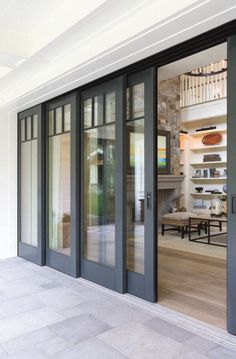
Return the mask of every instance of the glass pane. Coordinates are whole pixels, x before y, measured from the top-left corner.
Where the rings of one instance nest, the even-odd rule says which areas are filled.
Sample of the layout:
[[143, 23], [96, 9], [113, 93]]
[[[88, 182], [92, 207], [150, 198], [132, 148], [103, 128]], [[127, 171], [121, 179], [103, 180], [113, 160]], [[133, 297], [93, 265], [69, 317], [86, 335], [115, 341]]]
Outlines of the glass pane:
[[31, 131], [31, 117], [27, 117], [26, 121], [27, 125], [27, 140], [30, 140], [32, 136]]
[[105, 122], [107, 123], [114, 122], [115, 120], [115, 93], [114, 91], [105, 94], [105, 108], [106, 106], [105, 115]]
[[71, 106], [72, 105], [68, 104], [64, 106], [64, 130], [65, 132], [70, 131], [71, 127]]
[[30, 245], [37, 246], [38, 241], [37, 232], [38, 227], [37, 223], [37, 162], [37, 140], [26, 142], [22, 143], [21, 148], [21, 240], [22, 242]]
[[31, 244], [31, 142], [25, 142], [21, 144], [21, 241], [27, 244]]
[[109, 125], [89, 130], [84, 132], [84, 222], [84, 257], [89, 260], [109, 266], [115, 266], [115, 125]]
[[134, 85], [132, 88], [132, 102], [133, 114], [133, 118], [137, 118], [144, 117], [144, 83], [139, 83], [141, 84]]
[[49, 135], [53, 135], [54, 133], [54, 110], [50, 110], [52, 111], [49, 111]]
[[25, 141], [25, 119], [22, 119], [21, 122], [21, 141]]
[[36, 114], [34, 115], [33, 116], [33, 138], [37, 138], [37, 133], [38, 119], [38, 115]]
[[92, 100], [91, 98], [84, 101], [84, 128], [87, 128], [92, 127]]
[[62, 133], [62, 107], [58, 107], [60, 108], [56, 108], [56, 134], [58, 134]]
[[128, 157], [127, 180], [126, 179], [127, 192], [126, 199], [127, 203], [126, 208], [127, 208], [126, 219], [127, 227], [126, 225], [127, 241], [127, 268], [132, 271], [144, 274], [144, 173], [145, 169], [144, 160], [144, 119], [134, 121], [127, 123], [128, 137], [128, 151], [129, 149]]
[[68, 133], [49, 138], [49, 212], [49, 248], [69, 256], [71, 252], [71, 221], [70, 198], [70, 134]]
[[31, 199], [31, 245], [37, 247], [38, 243], [38, 227], [37, 214], [38, 210], [37, 193], [37, 185], [38, 187], [37, 176], [38, 172], [37, 171], [37, 140], [33, 140], [31, 143], [32, 158], [31, 159], [31, 194], [32, 192]]
[[102, 125], [103, 123], [103, 96], [102, 95], [94, 97], [94, 126]]

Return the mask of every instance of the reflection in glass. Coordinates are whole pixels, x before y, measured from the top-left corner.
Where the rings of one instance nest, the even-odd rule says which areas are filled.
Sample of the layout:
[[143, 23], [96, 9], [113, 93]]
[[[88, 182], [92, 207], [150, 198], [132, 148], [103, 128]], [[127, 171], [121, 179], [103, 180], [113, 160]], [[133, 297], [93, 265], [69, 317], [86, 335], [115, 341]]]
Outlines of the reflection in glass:
[[144, 161], [144, 119], [132, 121], [127, 123], [128, 139], [128, 162], [126, 186], [127, 186], [127, 197], [126, 201], [127, 203], [126, 222], [127, 244], [127, 268], [131, 271], [144, 274], [144, 172], [145, 168]]
[[49, 174], [49, 248], [53, 250], [58, 251], [66, 255], [70, 255], [71, 237], [71, 220], [70, 197], [70, 133], [52, 137], [49, 137], [49, 168], [48, 166]]
[[109, 266], [115, 266], [115, 125], [107, 125], [85, 131], [84, 134], [84, 220], [84, 257], [89, 260]]
[[70, 131], [71, 127], [71, 104], [68, 104], [64, 106], [64, 130], [65, 132]]
[[58, 107], [57, 109], [56, 107], [56, 134], [60, 134], [62, 131], [62, 107]]
[[132, 103], [133, 115], [133, 119], [143, 117], [144, 115], [144, 83], [139, 83], [141, 84], [134, 85], [132, 88]]
[[54, 133], [54, 110], [50, 110], [48, 116], [49, 116], [48, 121], [49, 119], [49, 135], [53, 135]]
[[30, 140], [32, 136], [31, 131], [31, 117], [27, 117], [26, 121], [27, 125], [27, 140]]
[[103, 123], [103, 95], [99, 95], [94, 97], [94, 126], [102, 125]]
[[37, 138], [37, 133], [38, 119], [38, 115], [36, 114], [34, 115], [33, 116], [33, 138]]
[[85, 100], [84, 103], [84, 128], [88, 128], [92, 126], [92, 98]]
[[21, 141], [25, 141], [25, 119], [22, 119], [21, 122]]
[[29, 245], [36, 246], [38, 242], [37, 233], [38, 226], [37, 223], [37, 175], [37, 140], [21, 143], [21, 242]]
[[105, 114], [105, 122], [107, 123], [114, 122], [115, 120], [115, 91], [113, 91], [105, 94], [105, 109], [106, 107]]

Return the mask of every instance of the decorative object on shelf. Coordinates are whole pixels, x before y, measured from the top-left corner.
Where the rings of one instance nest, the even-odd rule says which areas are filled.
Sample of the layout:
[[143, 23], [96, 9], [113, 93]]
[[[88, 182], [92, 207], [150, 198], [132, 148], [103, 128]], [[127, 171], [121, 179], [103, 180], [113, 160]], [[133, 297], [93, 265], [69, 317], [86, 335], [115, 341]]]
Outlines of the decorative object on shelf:
[[227, 177], [227, 169], [224, 169], [223, 173], [223, 177]]
[[226, 195], [227, 193], [227, 184], [225, 184], [222, 188], [223, 191]]
[[219, 195], [214, 194], [211, 203], [211, 217], [221, 217], [223, 215], [223, 211], [224, 209], [223, 204]]
[[208, 178], [208, 170], [206, 169], [204, 170], [203, 171], [203, 176], [204, 178]]
[[214, 171], [213, 176], [213, 178], [219, 178], [220, 176], [220, 171]]
[[194, 199], [193, 208], [196, 209], [206, 209], [207, 207], [204, 202], [204, 200], [200, 199], [196, 199], [195, 201]]
[[202, 140], [201, 140], [204, 145], [214, 145], [219, 144], [222, 140], [222, 135], [219, 133], [211, 133], [213, 134], [209, 134], [203, 137]]
[[221, 160], [221, 158], [219, 154], [206, 154], [208, 155], [204, 155], [203, 158], [203, 162], [220, 162]]
[[195, 187], [195, 191], [198, 193], [202, 193], [204, 188], [202, 187]]
[[216, 170], [216, 168], [210, 168], [209, 171], [210, 178], [213, 178], [214, 176], [214, 174]]
[[205, 190], [206, 193], [209, 193], [213, 195], [216, 194], [222, 194], [222, 192], [217, 189], [213, 190]]
[[215, 130], [216, 128], [216, 126], [207, 126], [209, 127], [204, 127], [197, 129], [196, 128], [196, 132], [200, 132], [210, 130]]
[[192, 177], [195, 178], [202, 178], [202, 171], [198, 169], [197, 169], [194, 176]]

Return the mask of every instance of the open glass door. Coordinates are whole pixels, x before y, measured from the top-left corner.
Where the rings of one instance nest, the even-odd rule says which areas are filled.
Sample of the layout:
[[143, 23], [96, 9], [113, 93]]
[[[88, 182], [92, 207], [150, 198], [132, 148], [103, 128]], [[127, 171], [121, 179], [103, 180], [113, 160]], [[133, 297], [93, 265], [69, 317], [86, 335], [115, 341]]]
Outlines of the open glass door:
[[39, 105], [20, 113], [18, 117], [18, 136], [19, 134], [18, 143], [19, 148], [18, 167], [19, 174], [18, 189], [18, 255], [28, 260], [40, 265], [45, 264], [45, 255], [44, 238], [42, 229], [43, 219], [42, 213], [43, 205], [43, 199], [40, 195], [41, 191], [40, 190], [43, 179], [42, 166], [41, 167], [42, 155], [42, 132], [41, 109], [41, 105]]
[[128, 80], [127, 97], [127, 116], [126, 120], [127, 146], [126, 193], [126, 230], [127, 252], [127, 284], [128, 292], [135, 295], [150, 301], [156, 301], [156, 232], [155, 228], [156, 214], [155, 188], [156, 176], [156, 155], [155, 146], [156, 142], [155, 135], [156, 122], [155, 95], [155, 69], [149, 69], [140, 73], [130, 76]]

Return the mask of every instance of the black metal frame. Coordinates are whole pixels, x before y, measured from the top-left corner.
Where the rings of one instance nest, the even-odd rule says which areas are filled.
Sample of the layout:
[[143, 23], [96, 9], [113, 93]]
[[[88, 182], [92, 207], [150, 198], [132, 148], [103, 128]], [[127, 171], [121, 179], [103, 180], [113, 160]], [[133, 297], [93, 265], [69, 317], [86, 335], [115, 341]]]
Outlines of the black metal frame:
[[[77, 127], [76, 114], [76, 92], [46, 104], [46, 131], [45, 135], [46, 147], [46, 159], [45, 163], [46, 171], [46, 264], [51, 267], [74, 277], [78, 277], [78, 254], [79, 250], [77, 237], [78, 229], [77, 219], [79, 218], [78, 203], [78, 189], [79, 183], [78, 172], [76, 164], [78, 160], [78, 151], [77, 153], [78, 146], [77, 141], [79, 140]], [[48, 242], [49, 244], [49, 207], [48, 209], [49, 201], [48, 202], [49, 195], [49, 185], [48, 187], [49, 179], [48, 167], [49, 163], [48, 161], [49, 151], [49, 143], [48, 139], [52, 136], [48, 136], [48, 114], [50, 110], [54, 110], [56, 108], [67, 104], [71, 104], [71, 129], [70, 133], [71, 139], [71, 189], [70, 193], [71, 213], [71, 255], [69, 256], [63, 254], [49, 249]]]
[[[217, 246], [222, 247], [227, 247], [227, 245], [224, 245], [216, 243], [212, 243], [211, 240], [212, 237], [216, 237], [222, 235], [227, 235], [227, 232], [222, 232], [222, 222], [227, 224], [227, 219], [219, 220], [215, 218], [208, 219], [204, 218], [203, 218], [199, 217], [189, 217], [189, 233], [188, 231], [189, 237], [189, 241], [197, 243], [199, 243]], [[202, 220], [202, 223], [204, 223], [204, 227], [206, 235], [204, 236], [199, 235], [199, 237], [193, 238], [191, 236], [191, 228], [193, 228], [192, 221], [197, 219]], [[211, 233], [210, 229], [211, 227], [215, 227], [219, 228], [220, 232], [212, 234]], [[217, 225], [211, 224], [211, 222], [219, 222], [219, 224]], [[207, 242], [203, 241], [203, 239], [207, 239]]]
[[[121, 116], [125, 117], [125, 112], [127, 76], [152, 67], [154, 85], [156, 80], [156, 68], [194, 54], [225, 42], [229, 39], [228, 44], [228, 122], [230, 129], [228, 136], [228, 161], [231, 165], [235, 163], [234, 155], [235, 151], [234, 147], [236, 127], [235, 119], [236, 113], [234, 94], [236, 93], [236, 19], [216, 28], [174, 46], [161, 52], [123, 68], [108, 75], [80, 87], [77, 91], [73, 90], [64, 95], [73, 97], [75, 118], [71, 129], [72, 145], [71, 173], [73, 198], [71, 204], [71, 210], [75, 220], [73, 225], [74, 251], [73, 263], [66, 272], [71, 275], [76, 276], [80, 274], [80, 268], [78, 255], [81, 251], [81, 242], [78, 238], [81, 225], [80, 212], [80, 204], [82, 197], [80, 183], [81, 175], [80, 156], [82, 147], [80, 145], [81, 126], [80, 121], [76, 121], [81, 115], [78, 105], [81, 101], [81, 92], [120, 77], [122, 91], [121, 98]], [[228, 266], [228, 331], [236, 336], [236, 284], [235, 280], [236, 266], [236, 244], [234, 237], [236, 230], [235, 215], [231, 213], [232, 204], [229, 200], [228, 205]], [[41, 128], [38, 132], [42, 136], [39, 144], [40, 162], [38, 183], [40, 187], [38, 192], [39, 204], [39, 238], [41, 238], [41, 248], [39, 264], [43, 265], [45, 261], [45, 234], [47, 229], [45, 214], [45, 197], [47, 190], [47, 185], [45, 178], [46, 159], [45, 154], [46, 143], [44, 114], [45, 114], [44, 104], [38, 106], [41, 112]], [[121, 264], [116, 270], [119, 278], [119, 283], [114, 289], [124, 293], [127, 289], [126, 266], [126, 257], [125, 238], [126, 234], [125, 217], [123, 214], [117, 221], [118, 232], [122, 242], [119, 252]], [[124, 123], [121, 121], [117, 143], [120, 150], [119, 156], [121, 160], [119, 165], [120, 173], [118, 178], [119, 188], [123, 188], [123, 192], [117, 199], [121, 212], [125, 213], [126, 204], [125, 199], [125, 184], [126, 154], [124, 149], [126, 144]], [[152, 240], [149, 246], [147, 254], [151, 256], [152, 260], [147, 269], [151, 276], [143, 286], [142, 294], [147, 292], [151, 287], [151, 292], [145, 298], [155, 302], [157, 289], [157, 273], [156, 242]], [[18, 243], [20, 242], [20, 152], [19, 146], [20, 132], [18, 120], [18, 195], [17, 204], [18, 212], [17, 221]], [[235, 187], [236, 167], [229, 170], [228, 183], [228, 194], [229, 198], [236, 192]], [[158, 220], [154, 210], [150, 218], [151, 226], [150, 230], [152, 238], [156, 237], [156, 230], [152, 225]], [[54, 264], [59, 260], [51, 258], [49, 264], [60, 270], [68, 269], [68, 264], [60, 266]], [[156, 127], [153, 131], [150, 145], [156, 153]], [[151, 184], [153, 196], [152, 205], [156, 208], [155, 190], [154, 186], [156, 179], [151, 178]], [[63, 96], [58, 96], [48, 102], [49, 104], [61, 100]], [[154, 116], [156, 120], [156, 104], [151, 105]], [[151, 88], [152, 95], [155, 99], [157, 88]], [[156, 162], [151, 161], [150, 167], [154, 170]], [[20, 249], [18, 244], [18, 254], [24, 256]], [[140, 282], [137, 275], [137, 285], [139, 288]], [[34, 258], [28, 257], [33, 262]], [[136, 283], [133, 282], [133, 289]], [[18, 113], [18, 118], [22, 115]]]
[[[44, 140], [45, 142], [44, 129], [45, 131], [44, 124], [45, 124], [44, 117], [44, 105], [39, 105], [31, 108], [27, 110], [23, 111], [18, 114], [18, 142], [17, 165], [18, 180], [17, 185], [17, 237], [18, 245], [17, 251], [18, 255], [26, 259], [39, 265], [45, 265], [45, 219], [44, 215], [45, 211], [45, 198], [44, 194], [42, 190], [45, 186], [45, 167], [44, 163], [45, 151]], [[37, 192], [38, 214], [37, 218], [38, 226], [37, 230], [38, 236], [38, 246], [36, 247], [30, 245], [25, 243], [21, 242], [21, 142], [21, 120], [34, 114], [38, 114], [37, 129], [37, 173], [38, 179], [37, 188], [38, 186]], [[33, 132], [31, 136], [33, 140]], [[31, 133], [33, 130], [31, 128]], [[25, 126], [26, 129], [26, 123]]]

